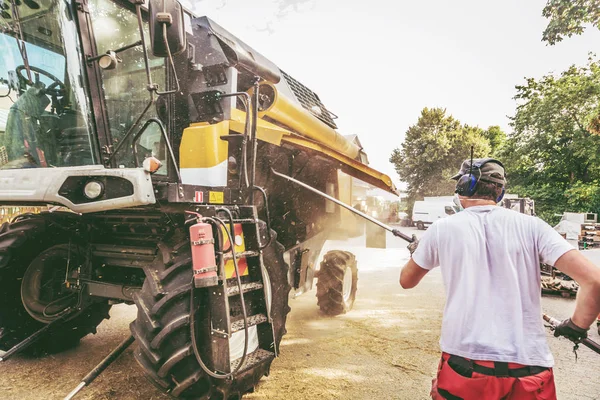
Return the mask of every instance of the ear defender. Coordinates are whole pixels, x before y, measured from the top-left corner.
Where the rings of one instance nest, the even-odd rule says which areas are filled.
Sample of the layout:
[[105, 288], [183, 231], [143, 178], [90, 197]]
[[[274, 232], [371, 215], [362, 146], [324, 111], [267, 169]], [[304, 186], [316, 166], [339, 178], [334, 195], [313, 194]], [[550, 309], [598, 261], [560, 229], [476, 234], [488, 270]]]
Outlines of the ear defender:
[[496, 200], [496, 203], [499, 203], [503, 198], [505, 194], [505, 188], [503, 185], [502, 190], [499, 196]]
[[456, 193], [462, 196], [470, 197], [474, 195], [478, 182], [478, 178], [474, 175], [462, 175], [459, 179], [456, 185]]

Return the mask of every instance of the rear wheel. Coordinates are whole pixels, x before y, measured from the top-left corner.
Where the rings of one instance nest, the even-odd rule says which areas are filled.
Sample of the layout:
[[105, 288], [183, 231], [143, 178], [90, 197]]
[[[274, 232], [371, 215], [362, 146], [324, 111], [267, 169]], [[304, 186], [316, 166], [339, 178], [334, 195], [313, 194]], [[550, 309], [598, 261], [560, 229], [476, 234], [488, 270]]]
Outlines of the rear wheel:
[[352, 253], [345, 251], [330, 251], [325, 255], [320, 267], [318, 276], [317, 291], [318, 304], [321, 310], [328, 315], [337, 315], [345, 313], [352, 309], [356, 296], [357, 288], [358, 274], [357, 265], [355, 257]]
[[418, 230], [425, 230], [425, 227], [423, 222], [422, 221], [418, 221], [416, 224]]
[[[192, 276], [192, 263], [189, 240], [184, 231], [180, 230], [169, 240], [159, 244], [159, 256], [152, 266], [146, 268], [147, 277], [142, 289], [134, 298], [138, 311], [137, 319], [130, 326], [137, 344], [134, 354], [136, 359], [153, 383], [163, 390], [175, 397], [190, 399], [209, 399], [228, 400], [232, 398], [239, 398], [254, 387], [263, 374], [251, 371], [243, 373], [243, 378], [228, 380], [221, 380], [209, 377], [201, 368], [194, 355], [190, 331], [190, 295]], [[270, 284], [271, 310], [275, 340], [278, 347], [285, 330], [285, 321], [289, 311], [288, 298], [290, 287], [287, 280], [288, 267], [283, 258], [284, 247], [275, 241], [263, 251], [264, 263], [268, 273], [268, 280], [265, 284]], [[196, 320], [198, 345], [204, 363], [210, 360], [207, 350], [211, 339], [202, 342], [201, 338], [209, 337], [210, 329], [205, 310], [204, 319]], [[207, 304], [208, 298], [201, 296], [195, 300], [197, 305]], [[236, 345], [230, 342], [230, 348]]]
[[78, 256], [75, 245], [69, 246], [69, 230], [65, 230], [52, 223], [59, 219], [68, 224], [69, 217], [60, 215], [46, 216], [42, 214], [26, 216], [9, 225], [5, 223], [0, 230], [0, 349], [6, 351], [45, 325], [62, 316], [68, 308], [78, 306], [83, 308], [25, 350], [29, 354], [54, 353], [76, 345], [82, 337], [94, 332], [102, 320], [109, 317], [108, 312], [110, 307], [106, 301], [91, 303], [85, 302], [80, 293], [67, 290], [64, 284], [68, 263], [77, 264]]

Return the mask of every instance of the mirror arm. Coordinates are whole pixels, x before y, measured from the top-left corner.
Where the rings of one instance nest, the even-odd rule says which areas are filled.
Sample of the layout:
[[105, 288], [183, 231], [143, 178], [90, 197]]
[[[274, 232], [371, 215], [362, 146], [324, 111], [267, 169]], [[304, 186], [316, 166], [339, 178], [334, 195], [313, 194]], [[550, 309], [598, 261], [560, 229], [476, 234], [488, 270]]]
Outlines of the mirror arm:
[[[122, 47], [111, 51], [116, 54], [138, 46], [142, 45], [142, 40], [133, 43]], [[92, 57], [88, 55], [86, 62], [89, 64], [98, 60], [104, 56], [110, 53], [110, 50], [103, 54], [102, 54]]]
[[152, 82], [151, 72], [150, 71], [149, 60], [144, 32], [143, 29], [143, 21], [141, 11], [141, 6], [145, 3], [144, 0], [135, 0], [136, 13], [137, 17], [139, 31], [141, 39], [142, 50], [143, 54], [145, 69], [148, 84], [147, 89], [150, 93], [151, 101], [153, 104], [154, 100], [154, 94], [158, 89], [157, 85]]
[[162, 22], [163, 35], [164, 43], [166, 47], [169, 61], [171, 67], [174, 75], [176, 86], [176, 90], [169, 90], [162, 92], [157, 91], [157, 94], [160, 95], [172, 94], [180, 91], [180, 86], [172, 54], [169, 45], [167, 37], [167, 22]]

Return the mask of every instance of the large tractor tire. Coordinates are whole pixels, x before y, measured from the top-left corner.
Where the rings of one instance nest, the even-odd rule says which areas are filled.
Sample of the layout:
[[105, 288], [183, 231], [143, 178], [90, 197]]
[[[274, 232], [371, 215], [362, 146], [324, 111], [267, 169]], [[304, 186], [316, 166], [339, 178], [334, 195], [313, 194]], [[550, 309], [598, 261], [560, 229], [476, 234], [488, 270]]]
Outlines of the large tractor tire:
[[76, 345], [80, 339], [90, 333], [96, 333], [96, 328], [105, 318], [109, 318], [109, 306], [107, 301], [82, 303], [79, 294], [64, 290], [64, 282], [68, 257], [76, 258], [75, 244], [69, 249], [69, 240], [74, 231], [63, 228], [69, 224], [73, 215], [53, 214], [26, 215], [17, 217], [12, 224], [5, 223], [0, 228], [0, 349], [6, 351], [48, 323], [60, 316], [67, 307], [79, 304], [82, 310], [65, 319], [65, 321], [23, 351], [35, 355], [58, 352]]
[[[159, 244], [159, 255], [153, 264], [146, 269], [147, 277], [141, 291], [133, 297], [138, 309], [137, 319], [129, 325], [138, 345], [134, 351], [135, 357], [151, 381], [161, 389], [176, 398], [221, 400], [240, 399], [244, 393], [252, 390], [261, 377], [254, 373], [250, 382], [246, 379], [223, 380], [210, 377], [201, 368], [193, 352], [190, 330], [190, 291], [192, 283], [192, 261], [188, 236], [181, 230], [175, 232], [172, 238]], [[287, 281], [288, 267], [283, 258], [284, 247], [273, 239], [273, 243], [263, 251], [263, 260], [268, 273], [271, 286], [271, 311], [277, 348], [285, 331], [285, 322], [289, 311], [288, 298], [291, 287]], [[210, 328], [206, 320], [197, 320], [197, 338], [208, 337]], [[202, 354], [203, 343], [198, 343], [204, 364], [209, 360], [208, 354]]]
[[355, 256], [351, 252], [334, 250], [326, 253], [320, 267], [318, 274], [317, 291], [318, 305], [323, 313], [334, 316], [348, 312], [352, 309], [356, 296], [357, 289], [358, 273], [357, 265]]

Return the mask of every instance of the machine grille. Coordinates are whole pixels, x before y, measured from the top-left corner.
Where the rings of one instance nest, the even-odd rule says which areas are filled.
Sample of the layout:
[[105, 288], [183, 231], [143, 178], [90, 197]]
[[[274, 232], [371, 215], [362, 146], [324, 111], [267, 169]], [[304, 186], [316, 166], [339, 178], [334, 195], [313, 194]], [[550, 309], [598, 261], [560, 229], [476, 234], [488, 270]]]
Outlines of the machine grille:
[[[317, 94], [301, 83], [283, 71], [282, 72], [284, 77], [295, 96], [302, 106], [317, 118], [332, 128], [336, 129], [337, 127], [333, 119], [337, 117], [326, 108], [320, 100]], [[322, 112], [315, 112], [314, 108], [316, 105]]]

